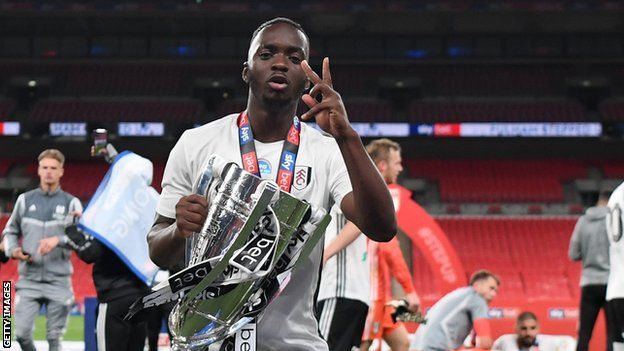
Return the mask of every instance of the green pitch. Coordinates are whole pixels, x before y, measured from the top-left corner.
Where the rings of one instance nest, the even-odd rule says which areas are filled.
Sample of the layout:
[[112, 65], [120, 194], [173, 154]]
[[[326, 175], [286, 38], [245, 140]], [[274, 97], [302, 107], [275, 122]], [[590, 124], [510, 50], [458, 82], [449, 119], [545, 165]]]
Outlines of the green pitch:
[[[84, 316], [69, 316], [66, 332], [63, 340], [70, 341], [84, 341]], [[46, 320], [45, 316], [37, 316], [35, 321], [34, 340], [46, 340], [45, 336], [46, 328]], [[12, 324], [13, 328], [15, 327], [14, 321]], [[13, 337], [14, 335], [14, 329], [13, 331]]]

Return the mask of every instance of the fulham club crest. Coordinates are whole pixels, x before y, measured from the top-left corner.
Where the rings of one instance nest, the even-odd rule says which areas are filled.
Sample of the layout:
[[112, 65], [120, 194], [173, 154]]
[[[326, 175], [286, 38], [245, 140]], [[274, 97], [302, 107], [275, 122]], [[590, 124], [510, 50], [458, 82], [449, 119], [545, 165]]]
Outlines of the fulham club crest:
[[306, 188], [310, 182], [311, 176], [311, 167], [305, 166], [296, 166], [294, 171], [294, 175], [293, 188], [294, 188], [300, 191]]

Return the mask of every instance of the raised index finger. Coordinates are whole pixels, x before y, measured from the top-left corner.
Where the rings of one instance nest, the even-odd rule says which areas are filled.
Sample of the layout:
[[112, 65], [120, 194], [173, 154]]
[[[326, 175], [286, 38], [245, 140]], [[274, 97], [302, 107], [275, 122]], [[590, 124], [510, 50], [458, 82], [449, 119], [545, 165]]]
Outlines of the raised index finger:
[[329, 57], [325, 57], [323, 60], [322, 69], [323, 81], [331, 87], [333, 87], [332, 79], [330, 71], [329, 61]]
[[322, 81], [320, 77], [314, 72], [307, 61], [308, 60], [304, 60], [301, 62], [301, 66], [303, 70], [307, 77], [311, 80], [313, 84], [317, 84]]

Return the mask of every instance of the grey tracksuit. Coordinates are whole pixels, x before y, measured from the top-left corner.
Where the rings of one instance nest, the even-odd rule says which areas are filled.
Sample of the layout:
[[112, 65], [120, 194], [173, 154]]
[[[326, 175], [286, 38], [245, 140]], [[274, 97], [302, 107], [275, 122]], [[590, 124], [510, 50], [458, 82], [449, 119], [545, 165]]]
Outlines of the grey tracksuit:
[[[16, 285], [16, 302], [15, 313], [16, 337], [23, 351], [35, 351], [32, 336], [35, 318], [42, 303], [47, 305], [47, 331], [46, 335], [51, 351], [59, 349], [61, 339], [73, 301], [73, 294], [71, 283], [72, 266], [70, 260], [70, 252], [67, 246], [67, 239], [64, 233], [66, 219], [71, 212], [76, 211], [82, 212], [82, 206], [79, 200], [59, 188], [52, 192], [46, 192], [38, 188], [19, 195], [12, 214], [3, 232], [6, 252], [10, 254], [16, 247], [20, 247], [32, 256], [32, 262], [19, 262], [19, 279]], [[53, 236], [59, 236], [59, 245], [46, 255], [38, 255], [39, 240]], [[19, 238], [23, 239], [20, 246]]]
[[[609, 249], [609, 242], [606, 229], [606, 216], [609, 211], [607, 207], [600, 207], [596, 206], [588, 209], [584, 215], [579, 218], [576, 225], [570, 241], [569, 255], [572, 260], [582, 260], [583, 268], [580, 282], [581, 288], [581, 299], [580, 303], [577, 351], [588, 351], [593, 329], [600, 309], [604, 309], [608, 319], [611, 312], [605, 308], [606, 300], [606, 291], [610, 268]], [[607, 338], [611, 339], [612, 329], [608, 323], [607, 328]], [[607, 346], [607, 350], [612, 349]]]
[[582, 260], [583, 267], [580, 286], [593, 285], [606, 285], [608, 281], [610, 263], [609, 256], [609, 243], [606, 231], [606, 216], [609, 211], [607, 207], [590, 207], [578, 220], [570, 241], [569, 251], [569, 255], [572, 260]]

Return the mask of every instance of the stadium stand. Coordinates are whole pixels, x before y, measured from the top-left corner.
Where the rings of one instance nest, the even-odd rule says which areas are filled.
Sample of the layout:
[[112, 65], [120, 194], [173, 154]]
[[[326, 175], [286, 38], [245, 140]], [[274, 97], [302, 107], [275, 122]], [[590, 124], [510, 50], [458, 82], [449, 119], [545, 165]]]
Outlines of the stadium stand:
[[[567, 256], [568, 241], [576, 222], [576, 217], [460, 217], [444, 216], [436, 219], [449, 238], [459, 255], [468, 276], [477, 269], [490, 269], [501, 277], [502, 283], [499, 298], [509, 300], [535, 301], [546, 300], [561, 300], [570, 301], [578, 296], [578, 287], [580, 272], [580, 265], [570, 262]], [[413, 253], [413, 270], [415, 285], [422, 289], [424, 299], [437, 299], [432, 274], [422, 256], [415, 247]]]
[[[372, 97], [378, 95], [380, 79], [387, 78], [399, 80], [409, 78], [420, 80], [423, 97], [455, 97], [548, 98], [565, 96], [567, 91], [566, 78], [578, 76], [610, 77], [610, 86], [614, 96], [622, 95], [624, 91], [624, 68], [616, 64], [589, 64], [581, 69], [573, 64], [523, 63], [514, 65], [504, 64], [481, 64], [477, 63], [456, 65], [429, 64], [423, 65], [401, 61], [391, 65], [386, 64], [336, 61], [332, 63], [332, 76], [344, 97]], [[51, 95], [56, 96], [81, 97], [106, 96], [110, 97], [149, 96], [191, 96], [195, 82], [199, 79], [227, 80], [237, 96], [245, 97], [244, 83], [236, 78], [240, 75], [241, 67], [240, 62], [207, 60], [182, 64], [175, 62], [140, 62], [129, 61], [122, 63], [93, 59], [91, 62], [69, 62], [60, 60], [44, 61], [4, 61], [0, 68], [0, 85], [8, 86], [13, 77], [26, 77], [30, 79], [47, 78], [51, 80]], [[605, 106], [622, 104], [615, 98]]]
[[0, 177], [2, 177], [6, 176], [9, 170], [12, 166], [14, 162], [14, 160], [12, 159], [6, 159], [0, 158]]
[[9, 117], [10, 117], [14, 110], [16, 106], [16, 102], [12, 99], [8, 99], [0, 98], [0, 121]]
[[189, 99], [161, 100], [128, 100], [118, 101], [59, 99], [42, 100], [36, 104], [30, 115], [32, 120], [41, 122], [50, 121], [96, 121], [100, 122], [115, 121], [136, 121], [141, 122], [158, 121], [182, 123], [191, 123], [199, 121], [204, 107], [201, 102]]
[[604, 121], [620, 122], [624, 122], [624, 101], [620, 99], [614, 99], [603, 102], [600, 106], [600, 112], [603, 117]]
[[438, 182], [441, 201], [447, 202], [562, 202], [564, 198], [562, 183], [577, 178], [583, 178], [587, 171], [582, 161], [550, 160], [412, 160], [405, 161], [410, 177], [415, 178], [422, 178]]

